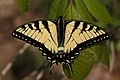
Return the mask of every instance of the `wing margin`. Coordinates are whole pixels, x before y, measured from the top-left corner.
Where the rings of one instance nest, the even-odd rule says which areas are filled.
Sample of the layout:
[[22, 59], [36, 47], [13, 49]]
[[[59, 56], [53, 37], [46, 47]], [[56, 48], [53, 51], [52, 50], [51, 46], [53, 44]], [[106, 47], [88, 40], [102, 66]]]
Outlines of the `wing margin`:
[[[44, 34], [42, 31], [42, 29], [46, 29], [46, 32], [48, 32], [50, 37], [52, 38], [49, 40], [53, 40], [54, 44], [56, 45], [56, 44], [53, 38], [53, 34], [52, 34], [50, 29], [48, 28], [52, 27], [50, 26], [55, 27], [56, 23], [51, 21], [47, 21], [43, 20], [45, 21], [39, 20], [38, 21], [34, 21], [20, 26], [17, 28], [12, 32], [12, 36], [16, 38], [24, 41], [36, 47], [39, 47], [39, 49], [42, 53], [42, 54], [48, 58], [49, 56], [49, 58], [53, 56], [52, 51], [50, 50], [44, 45], [46, 41], [44, 43], [40, 43], [42, 42], [36, 40], [39, 40], [40, 36], [38, 36]], [[49, 25], [47, 24], [50, 23]], [[31, 35], [28, 35], [29, 34]]]
[[[70, 53], [66, 55], [69, 56], [71, 59], [72, 60], [76, 58], [80, 53], [80, 51], [84, 49], [85, 48], [87, 48], [97, 43], [108, 39], [109, 37], [108, 33], [105, 32], [105, 30], [97, 26], [87, 22], [81, 21], [69, 21], [69, 22], [65, 24], [67, 24], [66, 29], [66, 33], [69, 33], [67, 39], [65, 41], [64, 45], [65, 47], [68, 43], [69, 44], [71, 38], [75, 46], [71, 47], [70, 50], [69, 50], [65, 52]], [[79, 39], [73, 36], [77, 35], [79, 38], [81, 38], [80, 36], [81, 34], [84, 38], [85, 39]], [[85, 36], [86, 34], [87, 36], [87, 37]]]

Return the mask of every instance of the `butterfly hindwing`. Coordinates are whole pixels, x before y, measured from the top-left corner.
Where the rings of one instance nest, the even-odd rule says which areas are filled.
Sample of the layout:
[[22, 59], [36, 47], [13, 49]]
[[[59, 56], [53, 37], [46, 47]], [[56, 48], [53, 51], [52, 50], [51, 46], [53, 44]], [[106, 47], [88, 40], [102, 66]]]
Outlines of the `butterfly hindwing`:
[[72, 21], [68, 23], [67, 24], [66, 29], [65, 42], [64, 44], [65, 48], [65, 52], [69, 53], [68, 56], [71, 57], [71, 60], [77, 58], [75, 57], [80, 54], [78, 53], [85, 48], [86, 48], [98, 42], [108, 39], [108, 34], [102, 29], [101, 28], [86, 22], [78, 21]]
[[56, 25], [54, 22], [50, 21], [33, 21], [35, 22], [31, 22], [27, 24], [23, 25], [22, 25], [13, 31], [12, 35], [17, 38], [27, 42], [28, 43], [29, 43], [35, 46], [35, 47], [39, 47], [40, 51], [42, 51], [43, 55], [48, 56], [46, 57], [50, 59], [50, 58], [54, 52], [57, 52], [57, 44], [58, 46], [57, 42]]
[[73, 60], [79, 55], [80, 51], [98, 42], [102, 41], [106, 39], [108, 39], [108, 34], [102, 29], [101, 28], [86, 22], [80, 21], [64, 21], [62, 17], [59, 17], [61, 18], [57, 21], [46, 21], [41, 20], [28, 23], [29, 24], [22, 25], [16, 29], [14, 30], [12, 35], [17, 38], [25, 41], [35, 46], [35, 47], [39, 47], [40, 51], [44, 54], [43, 55], [47, 57], [47, 59], [51, 61], [52, 63], [65, 62], [70, 63], [72, 59]]

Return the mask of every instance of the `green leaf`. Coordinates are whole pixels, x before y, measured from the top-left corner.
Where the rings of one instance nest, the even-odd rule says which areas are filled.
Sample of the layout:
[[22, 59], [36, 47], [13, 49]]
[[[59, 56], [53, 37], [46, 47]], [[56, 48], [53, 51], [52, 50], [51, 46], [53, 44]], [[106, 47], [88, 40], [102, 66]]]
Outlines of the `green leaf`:
[[109, 68], [109, 58], [108, 49], [104, 44], [100, 43], [99, 44], [94, 46], [90, 48], [88, 48], [82, 51], [78, 57], [78, 59], [77, 57], [74, 61], [74, 63], [72, 63], [73, 75], [70, 69], [70, 66], [68, 65], [64, 65], [63, 68], [66, 76], [70, 78], [74, 78], [76, 80], [84, 80], [91, 70], [93, 65], [94, 65], [95, 62], [100, 62], [108, 66]]
[[72, 73], [70, 69], [70, 66], [67, 64], [63, 64], [63, 70], [66, 76], [71, 79], [72, 77]]
[[94, 61], [100, 62], [108, 66], [109, 68], [109, 51], [104, 42], [102, 43], [101, 43], [92, 47], [93, 51], [94, 51], [95, 57], [96, 60]]
[[91, 14], [98, 20], [103, 22], [106, 23], [111, 23], [112, 21], [112, 19], [105, 6], [98, 0], [83, 0], [83, 1]]
[[17, 5], [19, 6], [21, 10], [25, 12], [26, 11], [28, 10], [29, 0], [15, 0]]
[[81, 0], [75, 0], [76, 6], [82, 20], [84, 21], [91, 22], [91, 18], [90, 14], [83, 1]]
[[72, 3], [71, 1], [70, 4], [69, 4], [65, 14], [65, 18], [63, 19], [68, 20], [80, 20], [80, 18], [77, 12]]
[[94, 56], [91, 49], [85, 49], [87, 50], [83, 50], [78, 57], [79, 58], [76, 58], [72, 64], [73, 72], [74, 75], [73, 76], [70, 70], [70, 67], [68, 71], [68, 67], [65, 67], [63, 66], [64, 71], [67, 77], [72, 78], [74, 78], [74, 80], [84, 80], [86, 76], [87, 76], [91, 69], [94, 64]]
[[48, 19], [51, 20], [56, 20], [61, 16], [65, 17], [64, 16], [67, 6], [67, 0], [53, 0], [53, 2], [50, 9]]

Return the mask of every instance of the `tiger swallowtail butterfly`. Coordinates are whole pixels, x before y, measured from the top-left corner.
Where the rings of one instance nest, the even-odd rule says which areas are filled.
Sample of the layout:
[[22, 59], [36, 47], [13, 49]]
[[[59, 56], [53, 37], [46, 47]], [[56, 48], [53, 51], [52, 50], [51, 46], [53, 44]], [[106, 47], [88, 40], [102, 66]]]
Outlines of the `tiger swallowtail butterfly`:
[[97, 43], [101, 41], [105, 40], [109, 38], [108, 34], [103, 30], [101, 28], [86, 22], [73, 20], [71, 21], [64, 21], [62, 17], [60, 17], [57, 21], [47, 20], [41, 20], [30, 22], [30, 23], [19, 26], [18, 28], [13, 31], [12, 36], [22, 40], [36, 47], [39, 47], [39, 49], [42, 53], [42, 55], [47, 57], [47, 61], [48, 59], [51, 63], [51, 67], [55, 62], [56, 64], [61, 63], [65, 63], [69, 64], [72, 69], [71, 63], [80, 53], [81, 50]]

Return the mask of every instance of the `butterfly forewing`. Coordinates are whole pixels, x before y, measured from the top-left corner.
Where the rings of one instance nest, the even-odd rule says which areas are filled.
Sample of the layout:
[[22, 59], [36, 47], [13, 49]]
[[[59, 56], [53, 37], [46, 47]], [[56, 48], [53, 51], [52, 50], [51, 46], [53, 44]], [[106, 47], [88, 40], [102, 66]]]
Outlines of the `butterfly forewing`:
[[43, 20], [41, 20], [28, 23], [29, 24], [22, 25], [13, 31], [12, 35], [17, 38], [27, 42], [35, 46], [35, 47], [39, 47], [39, 49], [42, 53], [44, 57], [45, 55], [48, 61], [49, 59], [51, 63], [51, 67], [55, 62], [56, 64], [61, 63], [68, 63], [72, 72], [73, 72], [71, 62], [72, 61], [80, 54], [80, 51], [98, 42], [108, 39], [108, 34], [102, 29], [101, 28], [86, 22], [80, 21], [64, 21], [64, 20], [61, 16], [57, 21], [53, 21], [47, 20], [49, 21]]
[[14, 30], [12, 34], [13, 36], [25, 41], [35, 46], [35, 47], [39, 47], [41, 51], [42, 50], [43, 52], [47, 51], [49, 52], [46, 52], [47, 54], [55, 52], [57, 53], [57, 44], [58, 46], [57, 41], [57, 34], [56, 34], [57, 32], [55, 23], [54, 23], [51, 21], [34, 21], [36, 22], [27, 23], [29, 24], [22, 25], [15, 30]]
[[83, 49], [88, 47], [98, 42], [102, 41], [106, 39], [108, 39], [108, 34], [103, 30], [101, 28], [88, 23], [79, 21], [72, 21], [68, 23], [66, 27], [65, 38], [64, 49], [66, 53], [68, 48], [69, 50], [68, 49], [69, 56], [74, 57]]
[[[86, 48], [98, 42], [102, 41], [106, 39], [108, 39], [108, 34], [102, 29], [101, 28], [86, 22], [78, 21], [64, 21], [61, 17], [59, 21], [58, 19], [58, 22], [54, 21], [41, 21], [43, 20], [31, 22], [27, 24], [23, 25], [19, 27], [15, 30], [14, 30], [12, 35], [33, 45], [36, 47], [39, 47], [43, 54], [44, 55], [50, 60], [56, 63], [60, 62], [64, 62], [67, 61], [68, 63], [72, 60], [76, 58], [76, 57], [82, 49]], [[61, 31], [63, 32], [60, 32]]]

